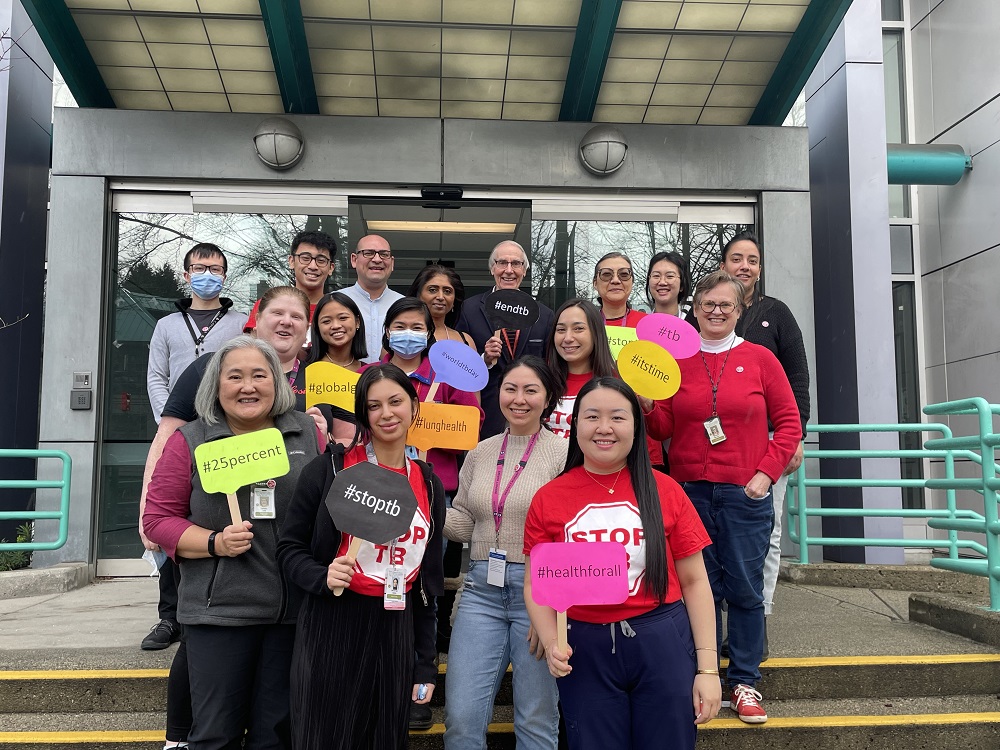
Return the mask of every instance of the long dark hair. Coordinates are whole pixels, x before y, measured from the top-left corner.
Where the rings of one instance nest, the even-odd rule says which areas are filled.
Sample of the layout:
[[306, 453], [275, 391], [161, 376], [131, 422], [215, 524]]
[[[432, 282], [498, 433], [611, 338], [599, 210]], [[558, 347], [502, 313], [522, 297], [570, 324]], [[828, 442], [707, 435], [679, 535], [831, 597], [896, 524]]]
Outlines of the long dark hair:
[[544, 360], [538, 356], [525, 354], [519, 357], [508, 365], [501, 374], [499, 382], [501, 389], [508, 373], [519, 367], [526, 367], [533, 371], [537, 376], [546, 392], [546, 401], [540, 417], [541, 425], [547, 428], [547, 420], [557, 404], [560, 387], [556, 375]]
[[590, 357], [590, 361], [593, 377], [615, 376], [616, 372], [615, 361], [610, 349], [604, 320], [600, 311], [592, 302], [578, 298], [571, 298], [562, 304], [555, 313], [555, 322], [548, 336], [546, 346], [546, 362], [557, 376], [557, 402], [564, 395], [569, 372], [568, 363], [558, 354], [554, 343], [555, 329], [563, 312], [572, 307], [582, 308], [592, 337], [593, 347]]
[[655, 253], [650, 259], [645, 280], [645, 286], [646, 296], [651, 308], [655, 310], [655, 302], [649, 290], [649, 277], [655, 264], [666, 261], [676, 266], [680, 275], [680, 285], [678, 295], [679, 312], [681, 312], [692, 292], [692, 284], [687, 262], [683, 256], [677, 252], [671, 251]]
[[367, 406], [368, 392], [373, 384], [383, 379], [389, 379], [399, 385], [410, 398], [419, 413], [419, 399], [415, 388], [410, 378], [397, 366], [389, 363], [379, 363], [368, 366], [361, 374], [356, 386], [354, 414], [357, 422], [357, 427], [354, 439], [348, 449], [352, 448], [370, 438], [371, 428]]
[[449, 281], [455, 292], [455, 300], [453, 308], [445, 317], [445, 324], [450, 327], [454, 326], [460, 315], [461, 308], [465, 298], [465, 288], [460, 276], [454, 268], [449, 267], [438, 264], [430, 264], [421, 269], [416, 276], [408, 291], [407, 296], [419, 298], [424, 286], [436, 275], [444, 275]]
[[569, 448], [563, 474], [584, 464], [584, 456], [577, 439], [578, 414], [585, 397], [593, 391], [602, 388], [614, 390], [626, 398], [630, 404], [635, 425], [635, 438], [626, 460], [626, 464], [635, 494], [644, 533], [646, 565], [644, 586], [648, 595], [661, 603], [666, 599], [668, 584], [668, 566], [662, 512], [656, 483], [647, 448], [647, 434], [640, 406], [634, 391], [624, 382], [614, 377], [594, 377], [582, 387], [575, 401], [570, 425]]
[[[761, 267], [763, 266], [763, 253], [760, 242], [757, 235], [752, 230], [743, 230], [735, 234], [724, 246], [721, 255], [720, 266], [724, 266], [727, 257], [733, 245], [738, 242], [744, 241], [748, 241], [754, 244], [759, 254]], [[751, 307], [764, 296], [761, 289], [763, 281], [762, 277], [759, 276], [752, 293]]]
[[383, 330], [382, 346], [391, 355], [391, 350], [389, 346], [389, 328], [392, 323], [402, 313], [415, 310], [421, 312], [424, 316], [428, 334], [426, 347], [422, 355], [424, 357], [436, 340], [434, 334], [435, 325], [429, 309], [425, 303], [415, 297], [407, 296], [397, 300], [391, 305], [386, 314]]
[[309, 364], [322, 360], [329, 351], [329, 346], [320, 333], [319, 321], [322, 311], [327, 304], [334, 302], [346, 308], [355, 318], [357, 329], [353, 338], [350, 352], [353, 359], [362, 360], [368, 356], [364, 321], [362, 314], [354, 301], [344, 293], [335, 291], [324, 295], [316, 305], [311, 324], [311, 339], [312, 343], [308, 360]]

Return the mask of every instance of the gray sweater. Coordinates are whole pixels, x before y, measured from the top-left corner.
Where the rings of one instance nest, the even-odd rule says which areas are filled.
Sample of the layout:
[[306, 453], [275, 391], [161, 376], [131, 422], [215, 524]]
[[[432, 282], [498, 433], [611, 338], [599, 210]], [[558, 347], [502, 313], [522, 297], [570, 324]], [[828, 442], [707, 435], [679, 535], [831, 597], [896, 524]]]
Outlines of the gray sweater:
[[[483, 441], [467, 455], [459, 476], [459, 487], [446, 517], [445, 536], [454, 541], [471, 543], [471, 560], [487, 560], [489, 549], [496, 544], [496, 531], [493, 517], [492, 496], [498, 458], [504, 435], [500, 433]], [[531, 456], [506, 500], [500, 530], [500, 548], [506, 550], [508, 563], [524, 563], [523, 539], [526, 516], [532, 499], [537, 490], [560, 474], [565, 464], [569, 442], [543, 427]], [[513, 436], [509, 438], [498, 495], [502, 495], [530, 440], [530, 436]]]
[[[149, 356], [147, 368], [147, 390], [153, 415], [158, 424], [170, 392], [183, 371], [201, 354], [217, 351], [228, 340], [242, 333], [248, 315], [232, 310], [232, 300], [220, 297], [220, 302], [225, 313], [206, 335], [204, 341], [197, 348], [184, 318], [191, 305], [191, 298], [186, 298], [177, 302], [178, 312], [168, 315], [157, 322], [149, 344]], [[192, 319], [192, 325], [200, 337], [200, 332]]]

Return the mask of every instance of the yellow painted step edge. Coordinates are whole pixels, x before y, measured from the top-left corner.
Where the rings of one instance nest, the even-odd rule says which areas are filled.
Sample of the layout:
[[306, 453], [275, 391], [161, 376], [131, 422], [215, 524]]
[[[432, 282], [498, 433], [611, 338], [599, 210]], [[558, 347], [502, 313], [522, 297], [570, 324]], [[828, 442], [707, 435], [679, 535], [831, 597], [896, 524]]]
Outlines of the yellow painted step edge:
[[[1000, 663], [1000, 654], [985, 654], [900, 655], [772, 658], [760, 664], [765, 669], [849, 666], [937, 665], [975, 663]], [[167, 676], [169, 670], [163, 669], [132, 670], [66, 670], [0, 671], [0, 682], [7, 680], [40, 680], [161, 678]], [[446, 674], [447, 664], [440, 664], [439, 674]], [[724, 658], [721, 663], [726, 666], [728, 662]]]
[[[937, 725], [1000, 723], [1000, 712], [978, 713], [910, 714], [883, 716], [833, 716], [772, 718], [766, 724], [750, 726], [735, 718], [716, 719], [700, 728], [705, 730], [722, 729], [745, 729], [749, 731], [759, 731], [771, 729]], [[89, 732], [0, 732], [0, 744], [76, 744], [102, 742], [160, 742], [163, 737], [163, 731], [119, 731]], [[490, 723], [488, 732], [495, 734], [508, 734], [513, 732], [513, 723]], [[444, 724], [435, 724], [427, 731], [410, 733], [415, 736], [444, 734]]]

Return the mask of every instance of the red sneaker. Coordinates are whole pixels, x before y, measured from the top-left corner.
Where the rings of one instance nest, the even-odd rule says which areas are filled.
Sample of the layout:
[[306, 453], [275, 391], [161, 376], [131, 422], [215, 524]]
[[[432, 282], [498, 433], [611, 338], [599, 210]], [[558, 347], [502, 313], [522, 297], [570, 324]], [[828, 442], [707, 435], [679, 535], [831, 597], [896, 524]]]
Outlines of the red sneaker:
[[731, 706], [737, 713], [740, 720], [749, 724], [764, 724], [768, 719], [767, 714], [760, 702], [762, 698], [761, 694], [751, 687], [745, 684], [739, 684], [732, 688], [731, 695]]

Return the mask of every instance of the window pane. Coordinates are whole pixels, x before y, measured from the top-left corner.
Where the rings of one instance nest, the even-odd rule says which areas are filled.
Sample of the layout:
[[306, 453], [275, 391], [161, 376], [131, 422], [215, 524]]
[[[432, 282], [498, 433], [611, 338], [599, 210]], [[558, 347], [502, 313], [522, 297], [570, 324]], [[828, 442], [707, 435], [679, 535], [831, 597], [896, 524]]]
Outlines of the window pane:
[[686, 259], [693, 283], [709, 272], [717, 269], [723, 245], [737, 232], [754, 227], [728, 224], [686, 224], [658, 221], [609, 221], [537, 220], [532, 222], [532, 291], [539, 300], [554, 309], [573, 296], [596, 301], [593, 278], [597, 261], [608, 252], [619, 251], [626, 253], [631, 261], [636, 278], [630, 302], [633, 308], [647, 311], [652, 308], [646, 294], [646, 274], [650, 258], [657, 253], [667, 251], [678, 252]]
[[[915, 282], [893, 282], [893, 305], [898, 418], [900, 423], [913, 423], [921, 421], [920, 398], [918, 386], [917, 339], [915, 309]], [[918, 509], [924, 507], [923, 488], [902, 488], [903, 508]], [[900, 473], [902, 478], [923, 478], [921, 459], [900, 459]], [[921, 433], [900, 433], [899, 444], [901, 449], [921, 449]]]
[[903, 21], [903, 5], [902, 0], [881, 0], [882, 16], [882, 21]]
[[896, 225], [890, 227], [891, 272], [895, 274], [909, 274], [913, 273], [912, 233], [909, 225]]
[[903, 61], [902, 35], [899, 30], [883, 32], [883, 64], [886, 116], [886, 135], [888, 143], [902, 143], [906, 141], [905, 99], [904, 89], [905, 79]]

